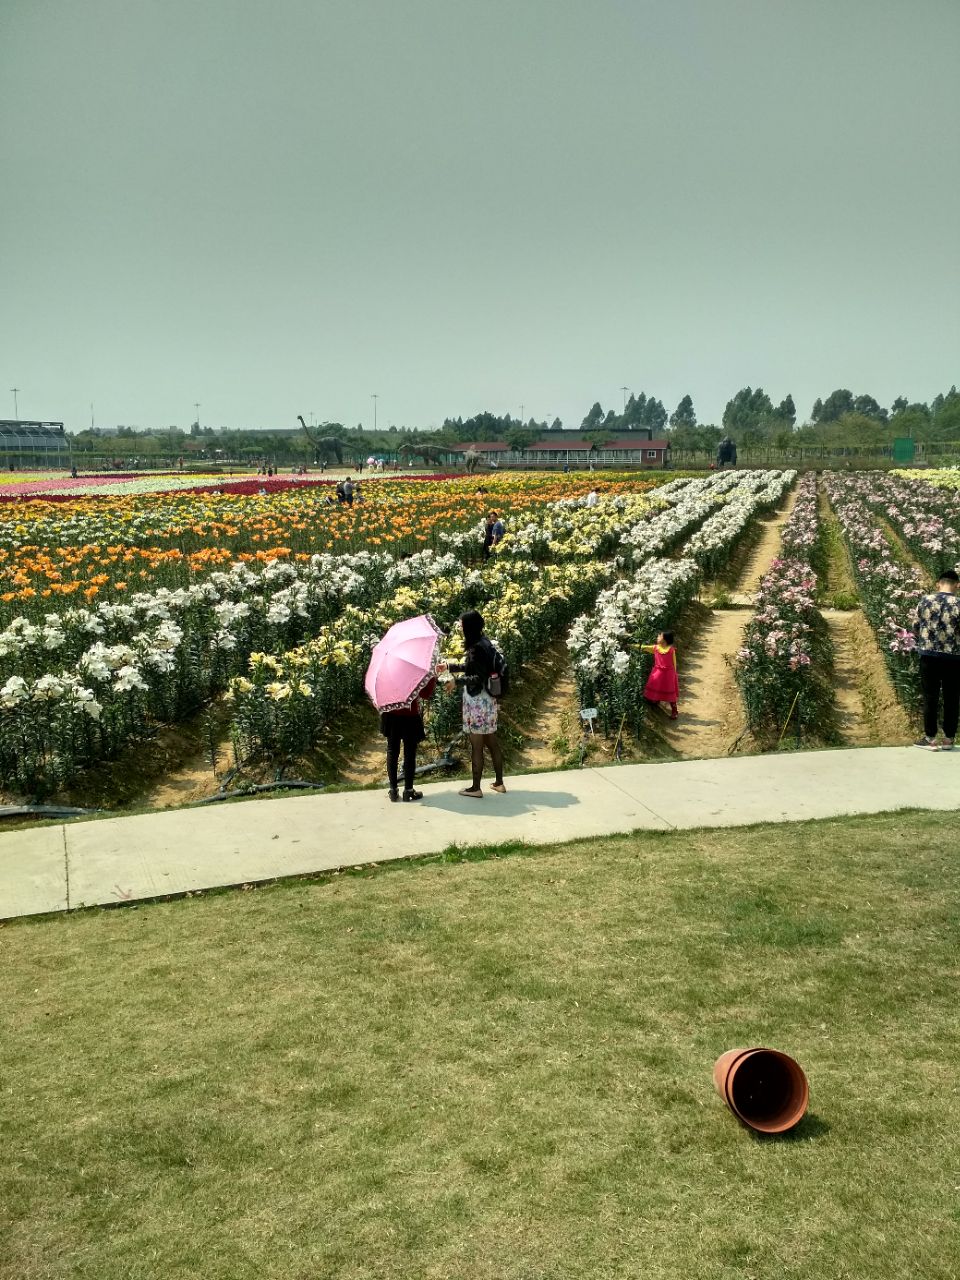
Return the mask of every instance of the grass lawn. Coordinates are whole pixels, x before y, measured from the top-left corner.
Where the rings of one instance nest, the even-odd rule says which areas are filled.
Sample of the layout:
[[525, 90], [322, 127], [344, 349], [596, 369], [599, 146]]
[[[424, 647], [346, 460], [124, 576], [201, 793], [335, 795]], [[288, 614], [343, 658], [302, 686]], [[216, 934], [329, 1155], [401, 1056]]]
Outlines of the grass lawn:
[[[646, 834], [465, 861], [436, 859], [388, 870], [6, 926], [0, 929], [0, 1276], [13, 1278], [311, 1280], [635, 1278], [943, 1278], [960, 1276], [960, 1041], [957, 816], [922, 814], [703, 833]], [[811, 1112], [794, 1137], [762, 1141], [740, 1127], [712, 1090], [711, 1063], [723, 1049], [761, 1042], [798, 1057], [811, 1080]]]

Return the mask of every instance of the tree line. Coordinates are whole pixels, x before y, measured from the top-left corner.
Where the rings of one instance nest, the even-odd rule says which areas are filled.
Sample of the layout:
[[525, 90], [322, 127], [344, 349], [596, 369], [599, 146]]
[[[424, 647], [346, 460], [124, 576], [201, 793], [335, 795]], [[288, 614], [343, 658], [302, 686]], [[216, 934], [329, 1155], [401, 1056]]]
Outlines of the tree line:
[[[727, 402], [720, 425], [699, 422], [691, 395], [683, 395], [671, 414], [659, 397], [632, 392], [620, 413], [595, 401], [580, 423], [580, 430], [600, 448], [623, 433], [649, 429], [655, 437], [668, 437], [676, 450], [710, 452], [724, 435], [731, 435], [741, 448], [762, 447], [789, 448], [800, 444], [857, 447], [887, 445], [898, 437], [909, 436], [920, 442], [960, 441], [960, 393], [955, 386], [926, 403], [898, 396], [887, 409], [872, 395], [841, 388], [814, 402], [808, 420], [798, 425], [794, 399], [789, 393], [776, 404], [764, 388], [743, 387]], [[131, 457], [182, 456], [212, 459], [217, 452], [233, 458], [270, 457], [294, 462], [312, 459], [314, 449], [305, 434], [239, 430], [218, 432], [194, 424], [189, 433], [175, 427], [143, 432], [121, 427], [118, 436], [102, 437], [88, 430], [69, 434], [74, 450], [104, 456]], [[440, 445], [502, 440], [518, 452], [529, 447], [544, 433], [564, 429], [561, 420], [522, 419], [485, 410], [468, 418], [447, 416], [440, 427], [428, 430], [393, 426], [375, 432], [330, 421], [317, 424], [316, 435], [342, 439], [345, 457], [360, 459], [370, 454], [393, 455], [403, 443]]]

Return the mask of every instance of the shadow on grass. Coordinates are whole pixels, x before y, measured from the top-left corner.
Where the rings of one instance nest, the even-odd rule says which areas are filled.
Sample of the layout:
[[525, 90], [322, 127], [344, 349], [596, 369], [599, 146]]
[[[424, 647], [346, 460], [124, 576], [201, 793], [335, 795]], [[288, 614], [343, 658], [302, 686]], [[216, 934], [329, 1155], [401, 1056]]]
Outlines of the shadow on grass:
[[767, 1135], [750, 1130], [751, 1137], [756, 1141], [763, 1144], [776, 1143], [792, 1143], [820, 1138], [831, 1132], [831, 1125], [815, 1113], [807, 1112], [803, 1118], [795, 1128], [785, 1133], [777, 1135]]

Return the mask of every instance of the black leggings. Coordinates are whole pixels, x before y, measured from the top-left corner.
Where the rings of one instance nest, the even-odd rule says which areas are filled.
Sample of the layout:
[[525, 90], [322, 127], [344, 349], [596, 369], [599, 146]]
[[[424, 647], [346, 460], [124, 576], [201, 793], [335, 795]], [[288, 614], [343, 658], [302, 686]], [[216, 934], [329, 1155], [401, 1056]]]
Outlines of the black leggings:
[[960, 717], [960, 657], [923, 654], [920, 658], [920, 672], [923, 695], [924, 723], [924, 735], [931, 740], [937, 735], [941, 690], [943, 701], [943, 716], [942, 723], [944, 736], [949, 739], [955, 738]]
[[470, 734], [472, 761], [472, 790], [480, 790], [484, 763], [484, 746], [489, 750], [495, 773], [495, 783], [499, 785], [503, 783], [503, 751], [496, 733], [484, 735], [478, 734]]
[[414, 789], [417, 747], [420, 739], [417, 733], [404, 734], [392, 726], [387, 734], [387, 744], [386, 755], [388, 779], [391, 790], [397, 790], [401, 744], [403, 748], [404, 789], [409, 791]]

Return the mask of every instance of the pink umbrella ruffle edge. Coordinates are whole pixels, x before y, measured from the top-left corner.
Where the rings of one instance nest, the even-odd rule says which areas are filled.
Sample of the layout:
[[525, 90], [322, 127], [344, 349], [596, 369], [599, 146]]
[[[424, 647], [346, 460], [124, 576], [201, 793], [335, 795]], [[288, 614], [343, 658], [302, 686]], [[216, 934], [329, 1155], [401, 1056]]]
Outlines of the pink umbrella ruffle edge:
[[[436, 674], [434, 671], [429, 671], [408, 698], [404, 701], [378, 706], [368, 692], [367, 695], [375, 709], [382, 714], [393, 711], [409, 708], [413, 701], [417, 699], [424, 688], [434, 679]], [[430, 614], [423, 614], [422, 617], [430, 624], [439, 640], [445, 633]]]

